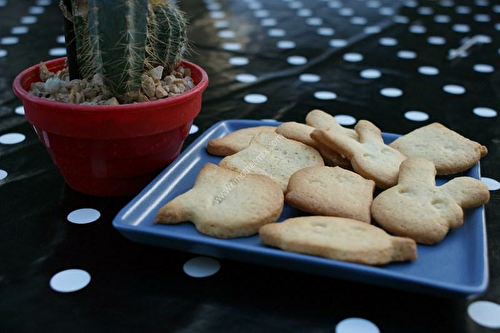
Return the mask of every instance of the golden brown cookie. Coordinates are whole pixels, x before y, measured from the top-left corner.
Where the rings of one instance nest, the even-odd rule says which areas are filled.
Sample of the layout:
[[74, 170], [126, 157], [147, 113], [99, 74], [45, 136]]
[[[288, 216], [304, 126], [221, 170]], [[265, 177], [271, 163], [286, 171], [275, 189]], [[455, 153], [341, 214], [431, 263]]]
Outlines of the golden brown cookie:
[[350, 161], [341, 156], [340, 154], [326, 146], [320, 142], [312, 138], [311, 138], [310, 134], [314, 131], [315, 128], [307, 125], [295, 122], [286, 122], [276, 128], [276, 133], [280, 134], [289, 139], [301, 142], [307, 145], [316, 149], [322, 156], [324, 160], [326, 165], [333, 166], [340, 166], [344, 168], [351, 169]]
[[345, 218], [316, 216], [292, 218], [279, 223], [268, 224], [260, 228], [259, 233], [261, 241], [265, 244], [288, 251], [314, 255], [338, 260], [371, 265], [383, 265], [395, 261], [402, 261], [413, 260], [417, 258], [417, 252], [416, 243], [412, 239], [392, 236], [388, 234], [383, 230], [367, 223]]
[[161, 208], [154, 223], [174, 224], [186, 221], [192, 221], [199, 232], [218, 238], [229, 238], [249, 236], [257, 233], [262, 225], [276, 221], [279, 217], [283, 208], [284, 199], [281, 187], [266, 176], [251, 174], [244, 175], [207, 163], [201, 170], [192, 189], [174, 199]]
[[247, 147], [254, 136], [261, 132], [275, 132], [276, 127], [268, 126], [259, 126], [257, 127], [252, 127], [238, 130], [227, 135], [221, 138], [216, 138], [209, 141], [207, 145], [207, 150], [210, 154], [218, 156], [226, 156], [234, 154]]
[[386, 145], [383, 141], [380, 129], [370, 122], [365, 120], [360, 120], [355, 127], [355, 129], [359, 137], [359, 141], [338, 132], [327, 130], [316, 130], [310, 135], [315, 139], [319, 141], [343, 155], [350, 160], [353, 168], [357, 173], [366, 178], [374, 180], [378, 188], [385, 189], [394, 186], [397, 182], [400, 164], [406, 157], [398, 151]]
[[311, 166], [323, 166], [324, 162], [320, 154], [313, 148], [299, 142], [287, 139], [281, 135], [275, 133], [261, 132], [253, 139], [248, 147], [233, 155], [225, 157], [219, 164], [219, 166], [238, 172], [245, 173], [252, 173], [261, 174], [267, 176], [278, 183], [284, 192], [286, 190], [290, 176], [297, 171], [303, 168]]
[[285, 198], [286, 202], [306, 212], [316, 215], [344, 217], [370, 223], [370, 208], [373, 198], [373, 194], [375, 187], [374, 181], [365, 179], [357, 174], [339, 167], [311, 167], [302, 169], [293, 174], [289, 182]]
[[396, 149], [408, 157], [424, 158], [433, 162], [437, 170], [437, 175], [445, 175], [452, 174], [464, 171], [475, 165], [481, 158], [487, 154], [487, 148], [476, 142], [468, 139], [438, 123], [435, 123], [419, 128], [397, 139], [389, 145]]
[[432, 162], [418, 158], [409, 158], [401, 164], [398, 185], [391, 188], [379, 194], [373, 201], [371, 211], [373, 217], [381, 227], [395, 235], [409, 237], [422, 244], [434, 244], [441, 241], [446, 235], [450, 228], [459, 228], [463, 223], [463, 208], [470, 208], [486, 204], [489, 200], [489, 190], [483, 182], [470, 177], [461, 177], [455, 178], [438, 188], [435, 183], [436, 170]]

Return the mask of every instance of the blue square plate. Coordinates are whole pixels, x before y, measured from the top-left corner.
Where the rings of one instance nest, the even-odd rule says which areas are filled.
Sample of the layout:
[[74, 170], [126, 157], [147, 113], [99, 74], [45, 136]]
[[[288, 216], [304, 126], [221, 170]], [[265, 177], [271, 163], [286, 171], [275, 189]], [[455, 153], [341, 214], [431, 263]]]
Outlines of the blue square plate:
[[[266, 125], [271, 126], [278, 126], [279, 122], [243, 120], [231, 120], [217, 123], [203, 134], [126, 206], [119, 213], [112, 223], [117, 230], [132, 241], [205, 255], [272, 266], [384, 286], [444, 296], [457, 296], [462, 297], [481, 293], [486, 290], [488, 282], [488, 270], [484, 212], [484, 207], [468, 210], [462, 227], [450, 231], [447, 237], [441, 243], [432, 246], [418, 245], [418, 259], [412, 262], [390, 264], [382, 267], [374, 267], [332, 260], [308, 255], [289, 252], [265, 246], [259, 241], [258, 235], [234, 239], [217, 239], [199, 233], [190, 222], [174, 225], [157, 225], [153, 222], [157, 212], [164, 204], [193, 187], [196, 178], [203, 165], [208, 162], [218, 164], [221, 158], [207, 154], [205, 147], [210, 139], [217, 138], [243, 128]], [[304, 214], [286, 204], [279, 221]], [[478, 164], [464, 174], [479, 179], [480, 169]], [[383, 133], [386, 144], [392, 141], [399, 135]], [[437, 180], [438, 185], [444, 183], [447, 179], [442, 178]]]

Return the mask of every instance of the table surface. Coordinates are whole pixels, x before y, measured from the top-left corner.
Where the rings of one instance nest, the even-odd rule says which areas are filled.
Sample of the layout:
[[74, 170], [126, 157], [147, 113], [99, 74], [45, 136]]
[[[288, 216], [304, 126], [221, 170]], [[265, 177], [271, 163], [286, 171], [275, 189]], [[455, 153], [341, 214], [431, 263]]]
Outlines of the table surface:
[[[189, 35], [194, 49], [187, 59], [201, 65], [209, 73], [210, 83], [204, 95], [202, 110], [186, 142], [185, 147], [217, 121], [228, 119], [271, 119], [303, 122], [308, 111], [318, 108], [337, 116], [344, 125], [362, 119], [370, 120], [385, 132], [404, 133], [436, 121], [488, 147], [489, 153], [482, 161], [482, 172], [492, 186], [491, 201], [486, 207], [490, 278], [489, 288], [485, 294], [467, 299], [453, 299], [431, 296], [221, 259], [219, 272], [207, 278], [193, 278], [184, 273], [183, 264], [197, 255], [133, 243], [121, 236], [111, 225], [112, 219], [132, 198], [100, 198], [80, 194], [67, 186], [23, 114], [21, 103], [12, 92], [11, 85], [15, 76], [29, 65], [65, 55], [62, 33], [62, 21], [56, 0], [21, 1], [0, 0], [0, 134], [21, 133], [26, 139], [16, 144], [0, 144], [0, 227], [0, 332], [158, 332], [333, 332], [345, 332], [338, 323], [347, 318], [363, 318], [372, 322], [383, 332], [487, 332], [491, 330], [475, 323], [467, 314], [469, 304], [481, 300], [500, 303], [500, 197], [493, 188], [499, 179], [500, 135], [497, 113], [500, 108], [500, 5], [492, 0], [463, 1], [315, 0], [306, 1], [224, 0], [184, 0], [180, 5], [190, 19]], [[71, 268], [83, 269], [91, 275], [91, 282], [84, 289], [71, 293], [59, 293], [50, 288], [50, 280], [56, 273]], [[68, 214], [80, 208], [93, 208], [101, 214], [96, 222], [83, 225], [68, 223]], [[475, 45], [453, 60], [448, 59], [449, 52], [475, 35]], [[265, 103], [252, 104], [251, 94], [263, 94]]]

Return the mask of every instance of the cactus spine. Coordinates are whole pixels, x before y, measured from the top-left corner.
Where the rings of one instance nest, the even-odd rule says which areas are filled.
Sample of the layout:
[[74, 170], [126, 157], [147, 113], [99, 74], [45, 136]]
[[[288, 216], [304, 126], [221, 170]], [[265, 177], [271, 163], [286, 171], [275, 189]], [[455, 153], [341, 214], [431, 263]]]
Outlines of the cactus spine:
[[141, 76], [145, 70], [161, 65], [169, 71], [178, 65], [188, 47], [185, 18], [178, 8], [167, 0], [72, 0], [73, 23], [76, 37], [77, 55], [77, 62], [82, 78], [90, 79], [96, 74], [100, 74], [106, 86], [114, 96], [120, 99], [126, 94], [139, 91], [141, 84]]

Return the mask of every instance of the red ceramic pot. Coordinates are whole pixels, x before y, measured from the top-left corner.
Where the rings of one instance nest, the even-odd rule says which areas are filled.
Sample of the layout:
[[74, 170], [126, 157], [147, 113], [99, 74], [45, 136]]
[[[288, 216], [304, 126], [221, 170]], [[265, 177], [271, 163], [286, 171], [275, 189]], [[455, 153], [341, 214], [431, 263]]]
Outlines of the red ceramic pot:
[[[194, 119], [201, 110], [202, 93], [208, 85], [208, 77], [205, 71], [195, 64], [185, 61], [181, 65], [190, 69], [196, 87], [178, 96], [151, 102], [112, 106], [91, 106], [70, 104], [52, 101], [36, 97], [28, 93], [31, 83], [39, 81], [39, 65], [30, 67], [17, 76], [13, 84], [14, 93], [23, 101], [26, 118], [30, 122], [69, 186], [78, 191], [88, 194], [100, 196], [122, 196], [136, 194], [146, 185], [164, 168], [178, 156]], [[48, 69], [53, 72], [63, 69], [65, 65], [65, 57], [46, 62]]]

